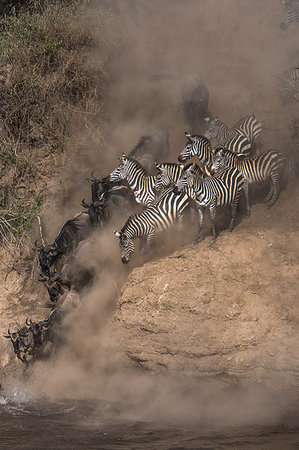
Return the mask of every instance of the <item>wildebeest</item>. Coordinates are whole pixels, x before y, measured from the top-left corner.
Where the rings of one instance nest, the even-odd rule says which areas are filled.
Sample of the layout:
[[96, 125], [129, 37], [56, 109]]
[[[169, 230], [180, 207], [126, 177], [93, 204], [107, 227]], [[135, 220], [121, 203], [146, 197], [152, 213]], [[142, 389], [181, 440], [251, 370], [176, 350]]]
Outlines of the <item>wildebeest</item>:
[[189, 75], [182, 79], [182, 103], [184, 115], [184, 119], [186, 123], [189, 127], [192, 134], [203, 134], [205, 129], [205, 122], [204, 118], [209, 116], [208, 106], [209, 98], [209, 93], [207, 88], [202, 82], [198, 75]]
[[131, 151], [128, 155], [128, 157], [137, 160], [144, 168], [149, 175], [154, 175], [156, 172], [156, 168], [155, 163], [165, 161], [169, 156], [170, 151], [169, 142], [169, 133], [164, 130], [156, 130], [149, 136], [142, 136], [136, 145]]
[[28, 364], [28, 356], [36, 357], [41, 353], [44, 341], [47, 337], [47, 333], [50, 327], [53, 323], [54, 312], [51, 312], [49, 316], [43, 321], [35, 322], [27, 318], [24, 326], [20, 328], [13, 332], [8, 329], [8, 335], [4, 335], [4, 338], [10, 339], [13, 345], [14, 352], [16, 355], [23, 363]]
[[92, 282], [95, 276], [95, 272], [92, 259], [90, 260], [89, 256], [95, 243], [91, 240], [85, 240], [80, 242], [73, 254], [69, 255], [64, 264], [59, 271], [56, 272], [47, 276], [42, 274], [39, 281], [43, 282], [48, 291], [49, 296], [51, 301], [55, 303], [68, 291], [73, 290], [80, 292]]
[[39, 257], [39, 261], [43, 275], [49, 276], [51, 267], [58, 259], [69, 254], [77, 247], [79, 243], [90, 235], [93, 229], [90, 219], [89, 214], [85, 212], [78, 213], [78, 215], [64, 223], [58, 234], [50, 245], [42, 246], [38, 246]]
[[91, 193], [92, 201], [88, 203], [83, 198], [81, 205], [86, 208], [89, 215], [92, 226], [101, 228], [108, 222], [112, 215], [112, 205], [114, 204], [118, 207], [118, 200], [120, 196], [129, 199], [134, 200], [127, 186], [123, 186], [118, 182], [114, 182], [110, 181], [110, 176], [99, 179], [95, 178], [92, 173], [92, 178], [87, 180], [91, 182]]

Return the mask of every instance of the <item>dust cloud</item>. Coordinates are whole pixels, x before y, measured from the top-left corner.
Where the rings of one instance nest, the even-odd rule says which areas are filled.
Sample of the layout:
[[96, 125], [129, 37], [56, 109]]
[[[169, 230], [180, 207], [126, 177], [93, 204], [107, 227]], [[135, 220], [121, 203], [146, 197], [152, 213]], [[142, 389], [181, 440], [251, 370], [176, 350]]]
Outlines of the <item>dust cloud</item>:
[[[112, 2], [94, 2], [93, 8], [105, 7], [110, 15], [110, 25], [122, 38], [122, 46], [106, 68], [109, 75], [107, 109], [109, 118], [105, 139], [97, 148], [88, 148], [88, 161], [93, 161], [92, 167], [82, 165], [76, 180], [80, 179], [82, 187], [86, 177], [95, 167], [97, 176], [105, 176], [117, 166], [116, 157], [131, 150], [142, 135], [150, 135], [156, 128], [169, 130], [171, 151], [169, 160], [175, 161], [185, 143], [184, 134], [187, 125], [184, 121], [181, 94], [182, 79], [191, 74], [198, 74], [208, 88], [210, 95], [209, 110], [230, 126], [245, 115], [255, 114], [262, 124], [262, 149], [266, 151], [273, 148], [286, 154], [290, 145], [289, 131], [290, 121], [298, 114], [293, 104], [282, 106], [279, 94], [280, 85], [277, 77], [292, 63], [291, 58], [297, 48], [297, 29], [290, 27], [287, 32], [282, 32], [279, 26], [282, 14], [281, 2], [270, 0], [200, 0], [166, 0], [162, 2], [157, 0], [116, 0]], [[94, 267], [97, 276], [92, 288], [84, 292], [82, 305], [67, 317], [62, 325], [55, 355], [51, 360], [36, 362], [25, 387], [32, 396], [45, 396], [51, 399], [65, 398], [102, 399], [122, 405], [119, 410], [120, 417], [158, 421], [162, 420], [213, 423], [220, 427], [230, 424], [242, 425], [256, 423], [273, 424], [289, 412], [289, 398], [284, 394], [270, 392], [257, 385], [245, 389], [219, 386], [216, 382], [189, 380], [179, 373], [177, 378], [152, 376], [139, 371], [123, 351], [115, 333], [113, 314], [121, 288], [133, 266], [143, 262], [136, 257], [129, 267], [121, 265], [118, 241], [112, 234], [113, 229], [120, 229], [126, 221], [115, 216], [113, 225], [95, 235], [93, 248], [85, 260]], [[85, 185], [85, 193], [75, 193], [73, 201], [81, 200], [89, 187]]]

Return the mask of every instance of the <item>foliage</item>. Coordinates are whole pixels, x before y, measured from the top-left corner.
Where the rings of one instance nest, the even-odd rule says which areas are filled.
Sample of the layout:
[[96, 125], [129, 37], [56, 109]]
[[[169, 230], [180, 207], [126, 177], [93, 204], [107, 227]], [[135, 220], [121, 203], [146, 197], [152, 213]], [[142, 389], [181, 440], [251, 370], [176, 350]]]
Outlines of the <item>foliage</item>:
[[[0, 17], [0, 208], [0, 220], [5, 221], [17, 236], [31, 228], [35, 216], [41, 206], [42, 185], [37, 183], [38, 175], [37, 167], [43, 167], [46, 163], [45, 155], [53, 155], [52, 162], [67, 149], [67, 144], [74, 134], [90, 134], [98, 140], [103, 126], [103, 93], [106, 76], [103, 69], [109, 53], [108, 49], [110, 44], [105, 35], [105, 17], [100, 14], [95, 17], [88, 13], [88, 2], [79, 0], [57, 1], [29, 0], [25, 2], [4, 1], [2, 13]], [[18, 198], [18, 191], [21, 181], [28, 195]], [[97, 58], [92, 57], [96, 49]], [[93, 19], [99, 22], [92, 24]], [[48, 171], [50, 177], [52, 167]]]

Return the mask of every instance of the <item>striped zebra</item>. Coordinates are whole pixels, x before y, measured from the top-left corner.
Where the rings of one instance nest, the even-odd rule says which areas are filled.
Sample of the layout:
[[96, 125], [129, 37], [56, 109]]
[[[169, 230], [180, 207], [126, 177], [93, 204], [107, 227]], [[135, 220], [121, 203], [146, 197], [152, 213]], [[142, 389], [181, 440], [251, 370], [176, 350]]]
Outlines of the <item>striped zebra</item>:
[[198, 156], [199, 162], [202, 167], [211, 165], [213, 164], [212, 149], [210, 141], [206, 137], [199, 135], [192, 135], [185, 132], [185, 134], [189, 142], [186, 145], [183, 150], [178, 156], [178, 160], [181, 164], [185, 162], [194, 156]]
[[209, 207], [212, 225], [212, 243], [216, 242], [216, 230], [215, 226], [216, 212], [216, 207], [231, 205], [231, 221], [229, 227], [230, 233], [234, 225], [240, 193], [244, 185], [244, 181], [240, 172], [236, 169], [223, 169], [220, 177], [211, 176], [209, 177], [202, 177], [198, 175], [198, 168], [194, 165], [185, 170], [181, 178], [177, 184], [176, 190], [180, 193], [185, 193], [196, 202], [199, 208], [200, 218], [198, 232], [194, 240], [194, 244], [198, 243], [203, 224], [203, 211], [205, 207]]
[[284, 13], [282, 22], [280, 23], [280, 27], [282, 30], [286, 30], [292, 22], [299, 22], [299, 1], [297, 0], [281, 0], [281, 3], [285, 5]]
[[239, 170], [245, 180], [244, 187], [244, 191], [246, 199], [246, 204], [247, 214], [250, 215], [250, 207], [249, 200], [248, 185], [252, 183], [259, 183], [267, 180], [271, 177], [271, 185], [270, 190], [265, 200], [269, 207], [273, 206], [277, 199], [279, 194], [279, 183], [281, 172], [285, 159], [282, 154], [274, 151], [270, 151], [253, 158], [248, 158], [243, 155], [238, 155], [228, 150], [220, 148], [215, 150], [213, 167], [215, 171], [221, 170], [225, 167], [235, 168]]
[[[181, 177], [183, 173], [191, 164], [184, 166], [183, 164], [171, 163], [156, 163], [156, 167], [159, 173], [156, 178], [156, 190], [159, 191], [168, 187], [169, 186], [175, 186]], [[199, 173], [199, 175], [204, 176], [211, 176], [211, 172], [208, 166], [204, 166], [202, 169], [200, 166], [197, 166]]]
[[130, 216], [120, 232], [114, 231], [114, 233], [119, 239], [119, 243], [121, 251], [121, 255], [122, 263], [128, 263], [131, 255], [134, 251], [134, 240], [138, 238], [145, 238], [145, 244], [142, 250], [149, 247], [156, 232], [158, 232], [166, 229], [172, 225], [183, 216], [183, 212], [189, 204], [189, 197], [185, 194], [176, 194], [172, 189], [168, 193], [154, 203], [139, 214], [133, 215]]
[[206, 120], [208, 127], [205, 136], [209, 139], [217, 139], [218, 145], [226, 148], [236, 153], [241, 153], [248, 155], [259, 139], [261, 132], [261, 123], [253, 116], [248, 116], [243, 118], [230, 129], [221, 121], [217, 118], [211, 120], [207, 117]]
[[126, 180], [134, 194], [136, 202], [146, 206], [150, 205], [156, 201], [156, 196], [155, 187], [156, 177], [151, 175], [149, 176], [147, 175], [145, 170], [138, 161], [128, 157], [123, 154], [121, 158], [121, 162], [119, 166], [110, 174], [110, 181], [113, 182], [122, 180]]
[[290, 93], [296, 101], [299, 101], [299, 67], [298, 67], [287, 70], [284, 74], [282, 81], [284, 89]]

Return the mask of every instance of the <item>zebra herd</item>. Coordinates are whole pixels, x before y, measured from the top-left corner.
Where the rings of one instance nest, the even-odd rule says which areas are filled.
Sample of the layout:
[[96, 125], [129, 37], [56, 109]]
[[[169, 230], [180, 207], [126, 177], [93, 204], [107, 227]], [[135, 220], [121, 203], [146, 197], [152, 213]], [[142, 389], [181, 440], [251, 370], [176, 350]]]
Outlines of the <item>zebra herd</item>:
[[[166, 229], [177, 221], [181, 223], [186, 209], [193, 202], [199, 215], [198, 230], [193, 243], [198, 244], [203, 224], [203, 213], [205, 208], [209, 208], [212, 225], [212, 242], [216, 241], [217, 234], [215, 227], [216, 207], [231, 206], [231, 219], [229, 227], [229, 232], [233, 229], [241, 191], [245, 193], [247, 214], [251, 214], [248, 190], [248, 185], [252, 183], [259, 183], [270, 179], [271, 183], [270, 190], [265, 200], [269, 207], [273, 206], [279, 195], [280, 178], [285, 158], [280, 152], [271, 151], [250, 157], [249, 154], [254, 152], [259, 140], [262, 128], [260, 122], [253, 116], [248, 116], [239, 121], [235, 126], [230, 129], [218, 119], [205, 119], [209, 126], [204, 136], [185, 133], [188, 142], [178, 157], [179, 163], [156, 163], [157, 175], [148, 175], [140, 163], [133, 159], [124, 155], [121, 157], [119, 166], [110, 174], [110, 181], [116, 182], [126, 180], [135, 197], [136, 201], [144, 207], [141, 213], [130, 216], [121, 230], [113, 232], [119, 239], [122, 263], [128, 263], [131, 255], [134, 251], [134, 241], [140, 237], [142, 242], [141, 248], [142, 252], [149, 247], [156, 233]], [[187, 161], [196, 155], [198, 163], [183, 165]], [[210, 141], [214, 137], [218, 142], [217, 147], [213, 149]]]

